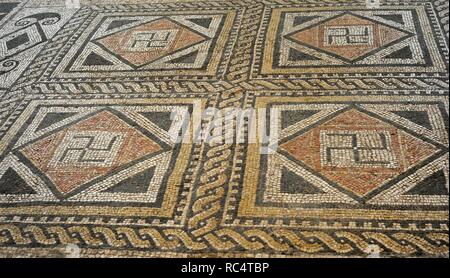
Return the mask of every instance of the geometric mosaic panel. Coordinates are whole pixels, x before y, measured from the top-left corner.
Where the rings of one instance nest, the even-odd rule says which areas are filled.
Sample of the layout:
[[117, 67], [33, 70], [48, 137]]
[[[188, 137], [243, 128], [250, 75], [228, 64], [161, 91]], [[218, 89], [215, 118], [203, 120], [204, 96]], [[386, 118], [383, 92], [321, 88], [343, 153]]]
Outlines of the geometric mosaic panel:
[[[250, 144], [245, 156], [246, 166], [242, 174], [243, 184], [236, 197], [238, 203], [229, 204], [229, 223], [258, 223], [262, 221], [245, 221], [249, 217], [268, 219], [274, 218], [291, 219], [291, 223], [300, 223], [312, 218], [327, 219], [378, 219], [388, 214], [390, 220], [433, 221], [446, 221], [448, 206], [448, 171], [448, 122], [446, 101], [418, 98], [406, 106], [402, 104], [403, 97], [387, 97], [383, 100], [369, 97], [350, 98], [346, 97], [324, 98], [317, 97], [317, 102], [303, 97], [280, 97], [262, 96], [256, 98], [256, 107], [269, 109], [272, 117], [279, 120], [281, 136], [275, 153], [261, 153], [260, 144]], [[425, 106], [435, 112], [422, 115], [435, 123], [433, 127], [414, 124], [403, 111], [422, 111]], [[439, 136], [433, 138], [421, 132], [424, 128]], [[426, 206], [426, 212], [416, 211], [420, 206]], [[434, 187], [436, 191], [431, 192], [424, 189]], [[261, 172], [251, 172], [255, 168]]]
[[220, 10], [214, 11], [189, 13], [148, 11], [144, 15], [142, 10], [134, 10], [124, 13], [106, 9], [95, 16], [83, 32], [63, 56], [67, 57], [52, 71], [48, 71], [47, 76], [51, 78], [76, 78], [111, 77], [129, 77], [130, 73], [137, 77], [141, 77], [186, 76], [203, 76], [210, 79], [223, 73], [223, 66], [226, 62], [230, 46], [233, 42], [232, 31], [234, 27], [233, 22], [239, 14], [234, 10]]
[[[136, 99], [125, 105], [121, 105], [120, 101], [66, 100], [61, 101], [53, 100], [32, 101], [26, 108], [21, 117], [4, 137], [1, 142], [2, 160], [0, 164], [0, 203], [7, 206], [1, 208], [0, 215], [38, 215], [44, 213], [47, 217], [59, 215], [70, 215], [87, 216], [94, 213], [98, 216], [109, 217], [124, 215], [146, 217], [151, 224], [156, 219], [180, 223], [181, 220], [175, 209], [184, 206], [180, 203], [189, 187], [183, 189], [181, 181], [188, 165], [192, 151], [192, 144], [174, 144], [170, 134], [177, 128], [176, 124], [170, 124], [170, 113], [181, 116], [191, 109], [196, 102], [188, 99], [172, 100], [170, 104], [160, 99], [148, 100]], [[37, 201], [45, 201], [50, 205], [42, 207]], [[77, 211], [72, 210], [75, 203], [78, 207]], [[118, 204], [126, 205], [119, 208]]]
[[[66, 256], [66, 246], [78, 246], [82, 257], [363, 257], [371, 256], [375, 247], [381, 257], [448, 257], [449, 187], [449, 157], [448, 4], [441, 0], [386, 0], [377, 7], [366, 6], [366, 0], [251, 0], [209, 1], [187, 0], [125, 0], [67, 2], [39, 0], [25, 1], [5, 0], [0, 6], [0, 256]], [[185, 139], [197, 134], [199, 140], [173, 141], [174, 137]]]
[[[76, 10], [66, 9], [61, 9], [61, 7], [56, 7], [52, 9], [44, 8], [22, 9], [1, 27], [2, 32], [0, 38], [0, 88], [6, 88], [10, 87], [27, 67], [31, 61], [30, 57], [35, 57], [37, 54], [65, 23], [73, 14]], [[0, 20], [7, 15], [8, 10], [14, 7], [14, 3], [5, 3], [0, 5], [0, 9], [5, 9], [5, 14], [0, 10]]]
[[446, 71], [446, 63], [438, 53], [442, 51], [436, 42], [436, 38], [440, 33], [434, 33], [432, 27], [429, 23], [429, 18], [433, 17], [424, 6], [406, 6], [394, 9], [388, 6], [375, 10], [347, 9], [334, 9], [292, 8], [274, 9], [268, 22], [270, 29], [260, 38], [269, 41], [263, 53], [258, 56], [262, 61], [257, 61], [255, 69], [259, 69], [258, 74], [287, 74], [336, 73], [386, 73], [392, 70], [396, 72], [408, 73], [413, 72], [422, 72], [433, 73]]

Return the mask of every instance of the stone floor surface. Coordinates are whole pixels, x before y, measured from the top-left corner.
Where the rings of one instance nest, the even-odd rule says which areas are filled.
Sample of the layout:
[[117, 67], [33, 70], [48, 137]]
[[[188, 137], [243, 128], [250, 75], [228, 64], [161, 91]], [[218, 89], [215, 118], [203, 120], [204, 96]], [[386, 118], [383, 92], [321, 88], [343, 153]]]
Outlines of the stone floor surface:
[[224, 0], [218, 1], [36, 0], [0, 0], [0, 257], [369, 257], [448, 257], [449, 187], [449, 87], [448, 74], [449, 44], [448, 2], [443, 0]]

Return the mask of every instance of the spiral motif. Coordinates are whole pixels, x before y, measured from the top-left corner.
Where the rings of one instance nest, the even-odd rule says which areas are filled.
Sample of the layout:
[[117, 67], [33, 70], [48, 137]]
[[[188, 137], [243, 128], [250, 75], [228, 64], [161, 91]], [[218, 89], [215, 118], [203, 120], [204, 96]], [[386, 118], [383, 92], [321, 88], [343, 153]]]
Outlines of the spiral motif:
[[14, 23], [16, 24], [13, 25], [20, 27], [28, 26], [29, 25], [33, 23], [37, 22], [37, 19], [33, 18], [29, 18], [27, 17], [22, 19], [21, 19]]
[[32, 15], [23, 18], [17, 21], [14, 25], [20, 27], [28, 26], [28, 25], [36, 23], [40, 23], [42, 25], [52, 25], [60, 21], [61, 17], [61, 15], [57, 13], [40, 13]]
[[14, 60], [7, 60], [3, 62], [2, 61], [0, 68], [0, 75], [4, 74], [11, 71], [17, 67], [19, 63], [18, 61]]
[[45, 19], [39, 22], [43, 25], [52, 25], [58, 22], [62, 18], [59, 16], [57, 17], [53, 17]]

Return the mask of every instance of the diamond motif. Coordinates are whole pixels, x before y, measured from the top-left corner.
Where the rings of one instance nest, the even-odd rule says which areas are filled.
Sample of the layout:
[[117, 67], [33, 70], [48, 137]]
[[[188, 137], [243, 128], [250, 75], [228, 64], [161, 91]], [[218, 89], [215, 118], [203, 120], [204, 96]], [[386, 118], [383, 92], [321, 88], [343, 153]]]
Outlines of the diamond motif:
[[202, 35], [168, 19], [163, 18], [138, 26], [112, 34], [97, 40], [96, 42], [107, 48], [112, 52], [136, 66], [141, 66], [173, 53], [184, 48], [189, 47], [208, 39]]
[[280, 147], [296, 159], [304, 163], [324, 176], [357, 195], [362, 197], [384, 184], [388, 181], [429, 157], [438, 151], [436, 147], [391, 125], [357, 110], [353, 109], [340, 114], [283, 144]]
[[393, 42], [407, 37], [409, 34], [401, 30], [358, 16], [347, 13], [334, 18], [326, 20], [316, 25], [310, 26], [290, 34], [288, 37], [299, 43], [327, 52], [331, 54], [350, 61], [356, 60], [368, 53], [381, 48]]
[[61, 193], [66, 194], [74, 190], [89, 181], [109, 173], [121, 166], [144, 156], [162, 150], [161, 146], [137, 130], [109, 111], [102, 111], [90, 117], [43, 138], [21, 149], [22, 154], [26, 156], [36, 167], [47, 175]]

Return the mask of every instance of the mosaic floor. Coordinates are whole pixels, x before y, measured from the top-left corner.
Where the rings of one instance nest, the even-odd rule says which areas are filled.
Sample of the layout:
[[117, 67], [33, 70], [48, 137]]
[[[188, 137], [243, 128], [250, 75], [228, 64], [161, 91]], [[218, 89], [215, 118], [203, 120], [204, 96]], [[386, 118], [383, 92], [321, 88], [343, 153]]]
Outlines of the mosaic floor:
[[[79, 256], [178, 257], [306, 257], [327, 256], [448, 257], [449, 247], [448, 75], [449, 43], [448, 2], [444, 0], [383, 0], [379, 3], [363, 0], [251, 0], [207, 1], [183, 0], [135, 1], [119, 0], [101, 1], [11, 0], [0, 0], [0, 256], [65, 256], [75, 250]], [[172, 136], [182, 122], [194, 131], [193, 117], [183, 117], [194, 111], [209, 111], [258, 110], [257, 120], [272, 119], [265, 127], [265, 132], [278, 135], [270, 151], [264, 151], [263, 144], [251, 140], [251, 125], [245, 125], [242, 133], [224, 135], [220, 123], [227, 122], [237, 131], [238, 120], [226, 113], [206, 114], [200, 118], [200, 129], [208, 131], [212, 140], [173, 142]]]

